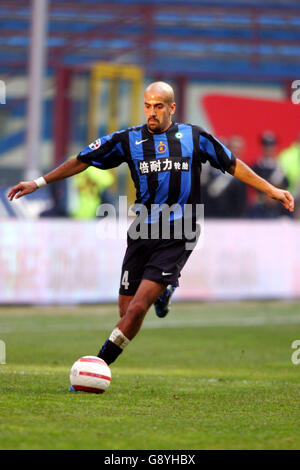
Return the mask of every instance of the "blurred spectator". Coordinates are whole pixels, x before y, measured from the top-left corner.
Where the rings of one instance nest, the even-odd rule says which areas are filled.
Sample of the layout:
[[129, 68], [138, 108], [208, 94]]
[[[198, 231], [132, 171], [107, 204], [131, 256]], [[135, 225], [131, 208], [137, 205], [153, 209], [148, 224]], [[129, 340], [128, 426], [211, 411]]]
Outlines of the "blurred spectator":
[[295, 198], [295, 217], [300, 218], [300, 133], [299, 133], [295, 142], [281, 152], [278, 157], [281, 165], [285, 173], [288, 180], [288, 189]]
[[101, 203], [110, 203], [115, 205], [116, 201], [113, 193], [109, 189], [114, 182], [114, 175], [108, 170], [103, 171], [91, 166], [84, 171], [74, 176], [73, 178], [61, 181], [51, 185], [52, 191], [53, 206], [39, 215], [42, 217], [66, 217], [70, 216], [74, 218], [83, 219], [91, 219], [96, 217], [96, 213], [98, 208]]
[[[260, 176], [275, 186], [284, 189], [288, 187], [288, 180], [277, 158], [277, 139], [274, 133], [270, 131], [266, 131], [260, 136], [261, 150], [261, 155], [252, 169]], [[256, 200], [249, 208], [248, 215], [253, 218], [273, 218], [285, 215], [290, 215], [280, 204], [262, 193], [257, 193]]]
[[70, 208], [71, 217], [81, 219], [91, 219], [96, 217], [97, 210], [102, 201], [102, 198], [105, 193], [105, 202], [109, 202], [107, 191], [114, 181], [114, 177], [111, 171], [107, 170], [103, 171], [91, 166], [84, 171], [76, 175], [71, 183], [74, 183]]
[[66, 217], [68, 216], [66, 204], [67, 196], [67, 187], [66, 180], [60, 180], [62, 181], [55, 182], [47, 187], [49, 191], [51, 198], [51, 206], [49, 209], [42, 211], [39, 215], [39, 217], [56, 217], [54, 218], [62, 217]]
[[[224, 174], [210, 166], [204, 164], [203, 169], [202, 185], [203, 183], [203, 201], [205, 205], [205, 217], [228, 218], [238, 218], [244, 216], [246, 208], [247, 198], [247, 188], [245, 184], [228, 173]], [[240, 158], [243, 152], [244, 146], [244, 141], [242, 137], [238, 135], [233, 135], [226, 140], [221, 138], [221, 140], [237, 158]]]

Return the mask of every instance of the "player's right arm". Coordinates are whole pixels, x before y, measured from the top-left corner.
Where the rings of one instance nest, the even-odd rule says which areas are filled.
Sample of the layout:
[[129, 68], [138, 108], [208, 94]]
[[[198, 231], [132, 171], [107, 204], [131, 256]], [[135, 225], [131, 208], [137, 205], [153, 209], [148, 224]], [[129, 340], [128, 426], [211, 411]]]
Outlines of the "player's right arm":
[[[120, 131], [103, 137], [98, 139], [89, 145], [78, 154], [77, 156], [66, 161], [55, 169], [40, 178], [45, 180], [43, 184], [48, 184], [74, 175], [81, 172], [91, 165], [103, 170], [115, 167], [126, 161], [126, 156], [122, 145], [123, 137], [126, 133], [125, 131]], [[21, 182], [12, 188], [8, 194], [10, 201], [31, 193], [35, 191], [39, 186], [35, 181], [40, 182], [36, 180], [34, 181], [29, 181]]]
[[[79, 173], [86, 169], [90, 165], [82, 162], [75, 157], [66, 161], [56, 168], [43, 176], [44, 179], [47, 184], [69, 177]], [[35, 181], [23, 181], [14, 186], [9, 192], [8, 195], [9, 200], [18, 199], [24, 195], [29, 194], [35, 191], [39, 187]]]

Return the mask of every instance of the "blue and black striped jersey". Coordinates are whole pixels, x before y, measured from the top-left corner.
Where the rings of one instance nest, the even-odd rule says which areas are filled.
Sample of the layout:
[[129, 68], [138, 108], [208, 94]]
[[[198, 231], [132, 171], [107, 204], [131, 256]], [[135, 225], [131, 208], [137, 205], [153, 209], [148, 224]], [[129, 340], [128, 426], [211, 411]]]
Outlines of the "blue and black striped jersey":
[[184, 204], [201, 204], [200, 182], [201, 164], [209, 161], [212, 166], [224, 172], [229, 170], [235, 161], [234, 155], [220, 142], [214, 137], [198, 126], [189, 124], [172, 123], [166, 132], [153, 134], [149, 132], [146, 124], [120, 131], [98, 139], [80, 152], [77, 158], [81, 161], [101, 169], [107, 169], [115, 167], [124, 162], [128, 164], [136, 190], [136, 203], [141, 203], [151, 210], [151, 205], [178, 204], [184, 209]]

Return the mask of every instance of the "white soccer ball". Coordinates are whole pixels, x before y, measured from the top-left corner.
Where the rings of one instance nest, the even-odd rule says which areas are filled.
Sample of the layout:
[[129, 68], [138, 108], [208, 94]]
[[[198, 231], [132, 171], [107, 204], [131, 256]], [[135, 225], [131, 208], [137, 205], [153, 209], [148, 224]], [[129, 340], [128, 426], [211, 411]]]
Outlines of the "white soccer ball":
[[109, 367], [104, 360], [96, 356], [84, 356], [77, 360], [72, 366], [70, 373], [70, 381], [75, 391], [81, 391], [93, 393], [102, 393], [109, 387], [111, 379], [111, 372]]

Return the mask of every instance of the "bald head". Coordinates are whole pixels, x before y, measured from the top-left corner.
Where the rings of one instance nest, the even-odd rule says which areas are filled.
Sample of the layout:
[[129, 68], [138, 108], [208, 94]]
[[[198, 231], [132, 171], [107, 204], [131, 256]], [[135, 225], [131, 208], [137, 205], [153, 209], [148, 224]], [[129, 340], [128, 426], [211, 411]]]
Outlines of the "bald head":
[[174, 100], [174, 92], [171, 86], [164, 82], [158, 81], [150, 84], [146, 89], [144, 95], [144, 111], [147, 122], [148, 130], [152, 133], [158, 133], [165, 132], [169, 128], [172, 123], [172, 115], [175, 113], [176, 107]]
[[163, 98], [164, 101], [170, 105], [174, 102], [175, 98], [174, 97], [174, 93], [173, 89], [168, 83], [161, 81], [151, 83], [146, 89], [144, 93], [150, 96]]

